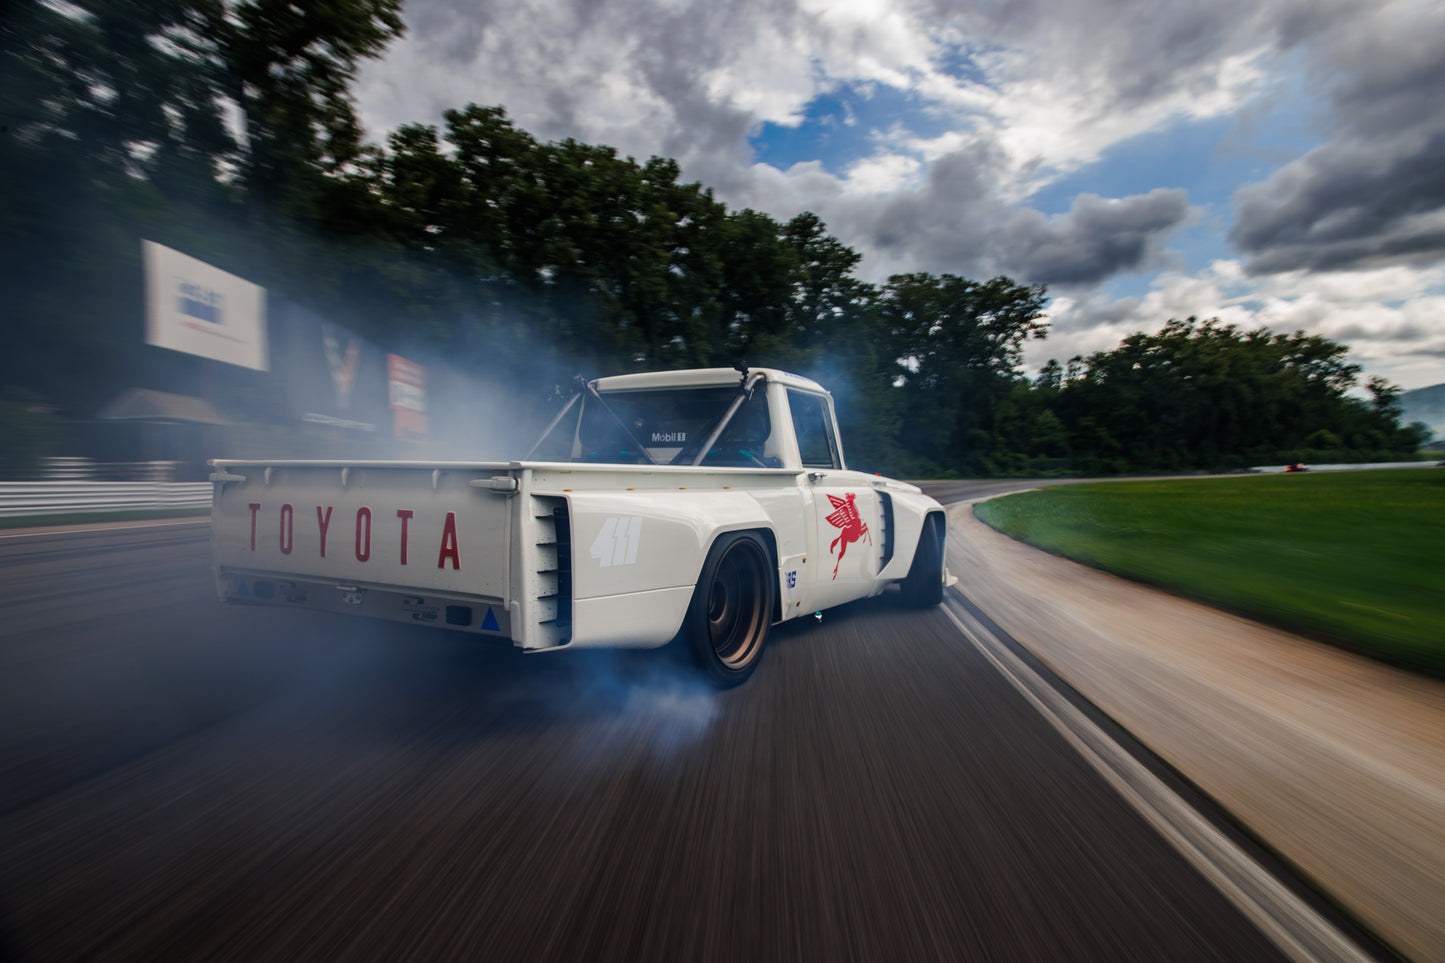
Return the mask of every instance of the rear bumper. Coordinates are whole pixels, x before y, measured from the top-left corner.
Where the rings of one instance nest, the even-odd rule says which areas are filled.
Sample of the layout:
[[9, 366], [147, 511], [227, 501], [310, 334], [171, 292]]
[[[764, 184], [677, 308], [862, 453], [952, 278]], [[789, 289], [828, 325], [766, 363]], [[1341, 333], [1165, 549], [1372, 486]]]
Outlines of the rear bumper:
[[228, 603], [265, 605], [316, 610], [425, 625], [508, 639], [513, 638], [510, 616], [502, 599], [455, 595], [421, 595], [399, 591], [394, 588], [363, 583], [342, 583], [290, 577], [273, 573], [223, 568], [216, 578], [219, 598]]

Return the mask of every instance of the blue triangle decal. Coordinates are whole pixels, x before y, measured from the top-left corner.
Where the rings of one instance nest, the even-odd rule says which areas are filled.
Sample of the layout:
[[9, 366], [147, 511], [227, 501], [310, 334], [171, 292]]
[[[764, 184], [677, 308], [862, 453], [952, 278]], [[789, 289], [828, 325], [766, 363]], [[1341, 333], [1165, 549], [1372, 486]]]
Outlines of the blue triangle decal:
[[492, 609], [488, 607], [484, 618], [480, 626], [481, 630], [499, 632], [500, 628], [498, 621], [495, 616]]
[[237, 583], [237, 588], [236, 595], [239, 597], [244, 597], [250, 594], [247, 588], [247, 582], [243, 579], [239, 579]]

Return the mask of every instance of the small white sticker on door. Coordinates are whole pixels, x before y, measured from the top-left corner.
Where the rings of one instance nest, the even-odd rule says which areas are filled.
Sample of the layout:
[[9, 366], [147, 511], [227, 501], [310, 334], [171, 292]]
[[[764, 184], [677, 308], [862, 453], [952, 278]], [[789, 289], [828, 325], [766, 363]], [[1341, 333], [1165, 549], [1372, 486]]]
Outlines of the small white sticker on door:
[[606, 567], [635, 564], [637, 558], [642, 520], [640, 516], [605, 518], [601, 529], [589, 550], [590, 557], [598, 560], [600, 567]]

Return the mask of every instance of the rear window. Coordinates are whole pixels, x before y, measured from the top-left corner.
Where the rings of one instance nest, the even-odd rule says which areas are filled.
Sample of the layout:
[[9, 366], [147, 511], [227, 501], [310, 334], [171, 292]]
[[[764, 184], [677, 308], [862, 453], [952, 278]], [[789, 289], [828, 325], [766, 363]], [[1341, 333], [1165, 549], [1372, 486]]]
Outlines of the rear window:
[[[737, 393], [735, 387], [716, 387], [603, 393], [602, 398], [656, 461], [666, 464], [690, 446], [693, 450], [704, 441], [709, 430], [722, 415]], [[633, 461], [636, 456], [635, 446], [615, 419], [590, 398], [585, 400], [581, 429], [581, 461]]]
[[[570, 417], [544, 440], [535, 455], [541, 459], [623, 464], [646, 463], [642, 449], [658, 464], [690, 464], [710, 432], [738, 395], [736, 386], [604, 392], [602, 396], [613, 415], [591, 398], [583, 398], [580, 423]], [[762, 426], [750, 433], [759, 451], [768, 438], [765, 392], [759, 388], [739, 410], [720, 443], [746, 425]], [[704, 463], [720, 463], [715, 458]]]

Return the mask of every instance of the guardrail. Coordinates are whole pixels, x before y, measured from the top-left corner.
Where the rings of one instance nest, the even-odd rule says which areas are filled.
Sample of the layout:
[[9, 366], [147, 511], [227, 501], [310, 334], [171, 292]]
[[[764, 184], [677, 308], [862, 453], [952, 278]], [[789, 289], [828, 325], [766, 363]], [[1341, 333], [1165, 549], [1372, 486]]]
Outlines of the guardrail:
[[33, 482], [0, 482], [0, 517], [88, 513], [95, 512], [208, 508], [211, 504], [212, 484], [206, 483], [67, 481], [37, 481]]
[[120, 481], [143, 482], [173, 482], [181, 462], [169, 461], [101, 462], [87, 457], [60, 456], [43, 458], [39, 480], [52, 481]]

